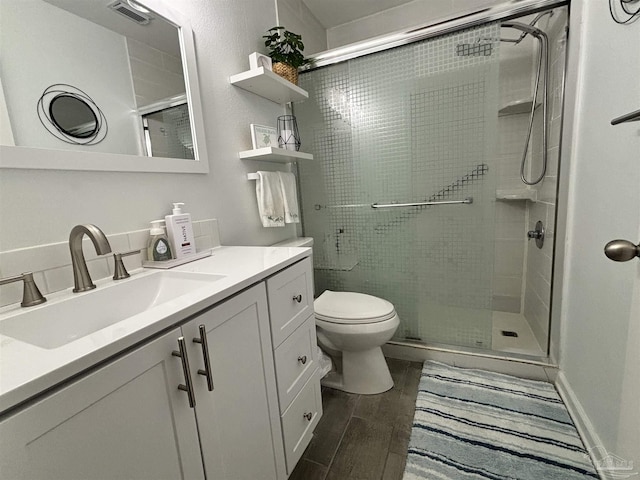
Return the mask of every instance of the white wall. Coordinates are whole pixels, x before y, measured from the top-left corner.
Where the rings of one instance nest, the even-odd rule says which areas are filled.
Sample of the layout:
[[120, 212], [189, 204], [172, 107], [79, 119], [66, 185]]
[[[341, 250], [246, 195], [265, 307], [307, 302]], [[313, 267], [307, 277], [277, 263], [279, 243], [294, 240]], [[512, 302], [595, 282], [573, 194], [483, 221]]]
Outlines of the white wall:
[[[185, 84], [181, 58], [167, 53], [135, 40], [128, 38], [127, 43], [128, 54], [131, 67], [133, 85], [137, 107], [143, 107], [162, 100], [185, 93]], [[180, 41], [176, 37], [176, 42]]]
[[228, 76], [248, 69], [248, 54], [261, 49], [263, 32], [275, 24], [275, 9], [273, 0], [246, 0], [238, 3], [221, 0], [180, 0], [171, 3], [171, 7], [180, 11], [191, 20], [194, 34], [202, 99], [210, 173], [206, 175], [27, 170], [0, 170], [0, 252], [67, 240], [72, 226], [82, 223], [94, 223], [110, 234], [147, 228], [150, 220], [161, 218], [170, 211], [171, 201], [183, 201], [194, 219], [218, 218], [222, 243], [229, 245], [267, 245], [293, 236], [296, 227], [266, 229], [261, 226], [256, 207], [254, 182], [247, 181], [246, 172], [283, 169], [281, 165], [263, 162], [239, 161], [237, 152], [251, 147], [249, 123], [275, 125], [277, 116], [283, 113], [283, 107], [228, 84]]
[[[564, 245], [560, 245], [556, 266], [564, 276], [553, 294], [561, 305], [560, 369], [567, 388], [573, 395], [591, 427], [592, 442], [600, 444], [610, 453], [635, 462], [635, 471], [640, 470], [640, 403], [637, 396], [640, 372], [638, 297], [637, 286], [640, 282], [640, 265], [636, 260], [622, 264], [610, 261], [603, 255], [603, 246], [610, 240], [621, 237], [638, 242], [640, 218], [640, 129], [637, 124], [610, 126], [610, 119], [640, 107], [640, 56], [628, 47], [640, 44], [640, 22], [625, 26], [615, 24], [609, 15], [607, 3], [587, 0], [574, 0], [572, 4], [564, 131], [562, 145], [562, 168], [565, 180], [569, 178], [566, 237]], [[554, 343], [558, 340], [557, 321], [552, 326]]]
[[[138, 154], [141, 146], [137, 133], [137, 118], [132, 114], [135, 104], [125, 38], [117, 34], [40, 0], [20, 1], [2, 0], [0, 4], [3, 86], [16, 145], [69, 150], [85, 150], [129, 154]], [[102, 142], [90, 147], [67, 144], [51, 134], [42, 126], [36, 112], [36, 105], [45, 88], [57, 83], [66, 83], [78, 88], [88, 94], [103, 111], [108, 121], [109, 133]], [[82, 67], [77, 60], [82, 58]]]
[[305, 56], [309, 56], [327, 49], [327, 37], [326, 30], [315, 17], [302, 0], [276, 0], [278, 13], [278, 25], [284, 26], [288, 30], [301, 35], [305, 48], [304, 52]]
[[331, 28], [327, 30], [327, 45], [330, 49], [378, 36], [409, 28], [420, 26], [437, 19], [458, 13], [467, 12], [485, 7], [503, 3], [503, 0], [415, 0], [408, 3], [347, 23]]

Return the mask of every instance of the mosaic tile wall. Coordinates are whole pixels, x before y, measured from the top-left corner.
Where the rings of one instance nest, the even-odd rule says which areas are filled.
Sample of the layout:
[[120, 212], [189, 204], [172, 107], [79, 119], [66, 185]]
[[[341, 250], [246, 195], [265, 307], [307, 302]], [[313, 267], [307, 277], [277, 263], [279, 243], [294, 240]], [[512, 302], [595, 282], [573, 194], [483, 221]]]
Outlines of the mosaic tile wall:
[[[317, 295], [326, 289], [356, 291], [379, 296], [393, 302], [402, 320], [396, 338], [414, 338], [427, 342], [491, 348], [491, 311], [494, 253], [495, 157], [498, 83], [499, 25], [493, 24], [383, 52], [302, 74], [299, 85], [310, 93], [310, 100], [295, 105], [304, 150], [314, 154], [314, 162], [299, 164], [305, 236], [313, 236]], [[443, 200], [460, 200], [473, 196], [473, 204], [381, 209], [370, 208], [372, 203], [398, 203]]]

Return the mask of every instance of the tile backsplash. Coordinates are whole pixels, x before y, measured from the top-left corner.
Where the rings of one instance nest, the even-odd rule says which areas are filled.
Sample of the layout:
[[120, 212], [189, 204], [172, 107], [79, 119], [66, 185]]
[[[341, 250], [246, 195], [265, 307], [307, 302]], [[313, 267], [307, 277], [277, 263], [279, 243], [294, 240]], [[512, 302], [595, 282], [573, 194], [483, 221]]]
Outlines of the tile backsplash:
[[[60, 242], [8, 251], [0, 252], [0, 278], [18, 275], [24, 272], [33, 272], [35, 281], [43, 295], [67, 289], [73, 287], [73, 277], [68, 242]], [[107, 235], [113, 253], [124, 252], [140, 249], [141, 253], [122, 258], [128, 271], [142, 267], [142, 261], [147, 258], [145, 251], [149, 235], [149, 229], [144, 229], [116, 234]], [[90, 240], [85, 236], [83, 243], [83, 250], [89, 272], [93, 280], [109, 277], [113, 275], [114, 264], [112, 254], [98, 257]], [[217, 219], [193, 221], [193, 227], [197, 251], [200, 251], [220, 246]], [[23, 285], [20, 281], [0, 287], [0, 307], [21, 301]]]

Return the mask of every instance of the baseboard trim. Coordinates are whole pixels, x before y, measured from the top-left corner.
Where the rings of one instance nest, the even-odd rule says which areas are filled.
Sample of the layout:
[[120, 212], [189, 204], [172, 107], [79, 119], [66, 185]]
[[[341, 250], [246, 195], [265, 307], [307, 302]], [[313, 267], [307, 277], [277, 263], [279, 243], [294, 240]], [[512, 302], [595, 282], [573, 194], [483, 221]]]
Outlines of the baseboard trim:
[[563, 372], [559, 370], [555, 383], [555, 387], [564, 403], [575, 426], [596, 469], [598, 474], [602, 480], [613, 480], [622, 478], [611, 475], [611, 471], [603, 470], [602, 466], [594, 456], [594, 452], [598, 452], [603, 448], [603, 444], [596, 432], [594, 427], [565, 376]]

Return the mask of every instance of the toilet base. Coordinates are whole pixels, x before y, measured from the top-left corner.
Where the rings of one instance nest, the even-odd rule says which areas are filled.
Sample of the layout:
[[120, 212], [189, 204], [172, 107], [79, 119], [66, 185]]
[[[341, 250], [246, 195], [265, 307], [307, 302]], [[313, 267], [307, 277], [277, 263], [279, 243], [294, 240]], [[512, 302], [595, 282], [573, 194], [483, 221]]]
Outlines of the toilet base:
[[342, 372], [331, 372], [321, 380], [321, 385], [350, 393], [363, 394], [378, 394], [390, 390], [394, 385], [387, 363], [380, 347], [376, 347], [368, 350], [351, 352], [349, 351], [343, 351], [341, 356], [342, 364]]

